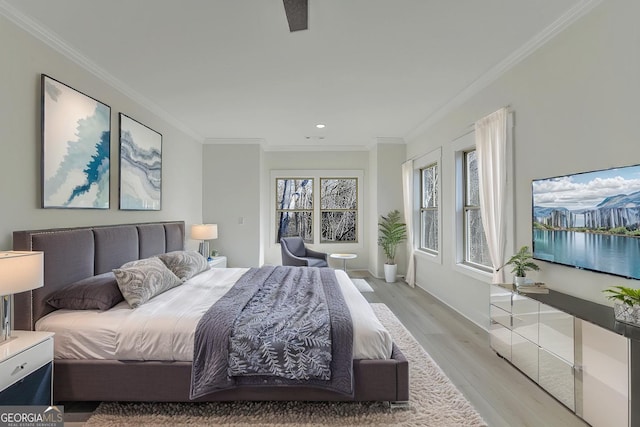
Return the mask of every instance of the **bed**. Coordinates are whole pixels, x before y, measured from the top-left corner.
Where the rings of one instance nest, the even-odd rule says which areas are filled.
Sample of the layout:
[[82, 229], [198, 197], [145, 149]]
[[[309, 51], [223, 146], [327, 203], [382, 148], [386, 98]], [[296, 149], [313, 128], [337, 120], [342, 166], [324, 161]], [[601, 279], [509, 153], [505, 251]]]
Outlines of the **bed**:
[[[192, 341], [188, 341], [182, 345], [169, 347], [182, 349], [182, 353], [159, 357], [133, 356], [119, 357], [105, 344], [71, 356], [56, 352], [54, 363], [54, 398], [57, 402], [76, 401], [164, 401], [168, 402], [262, 400], [343, 401], [407, 401], [409, 397], [408, 382], [408, 362], [396, 346], [392, 346], [390, 359], [373, 359], [353, 358], [353, 393], [349, 395], [306, 385], [241, 385], [209, 393], [195, 399], [190, 399], [191, 379], [193, 362], [184, 356]], [[44, 287], [14, 296], [14, 329], [35, 331], [37, 327], [49, 328], [52, 319], [62, 319], [63, 310], [55, 309], [46, 302], [52, 293], [73, 283], [109, 272], [128, 262], [184, 249], [185, 229], [183, 221], [163, 222], [23, 231], [14, 231], [13, 250], [36, 250], [45, 252]], [[246, 270], [218, 269], [218, 272], [208, 272], [234, 281]], [[111, 325], [116, 320], [102, 321], [107, 317], [94, 317], [94, 325]], [[335, 275], [341, 286], [345, 286], [345, 276]], [[121, 303], [117, 310], [134, 311]], [[87, 342], [103, 342], [101, 338], [90, 337]], [[100, 315], [117, 316], [110, 310]], [[92, 325], [91, 321], [81, 320], [81, 325]], [[188, 291], [187, 282], [178, 288]], [[162, 297], [153, 303], [162, 304]], [[346, 300], [349, 291], [343, 291]], [[169, 298], [170, 291], [163, 297]], [[81, 313], [70, 312], [72, 316]], [[62, 334], [57, 338], [62, 341]]]

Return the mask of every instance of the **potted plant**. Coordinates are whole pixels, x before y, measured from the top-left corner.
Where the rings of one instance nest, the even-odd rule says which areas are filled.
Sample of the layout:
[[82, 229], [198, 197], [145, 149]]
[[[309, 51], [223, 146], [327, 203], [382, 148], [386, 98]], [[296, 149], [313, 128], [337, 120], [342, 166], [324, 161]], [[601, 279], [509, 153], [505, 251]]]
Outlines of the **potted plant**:
[[395, 262], [396, 252], [398, 245], [406, 239], [406, 224], [401, 221], [401, 214], [397, 209], [389, 212], [387, 216], [381, 216], [381, 221], [378, 223], [379, 227], [379, 235], [378, 244], [381, 246], [386, 257], [386, 261], [384, 265], [385, 278], [386, 282], [391, 283], [395, 282], [397, 274], [397, 266]]
[[512, 265], [513, 267], [512, 273], [514, 273], [514, 282], [517, 287], [525, 283], [526, 272], [531, 270], [535, 271], [539, 271], [539, 266], [532, 261], [533, 256], [529, 250], [528, 246], [522, 246], [520, 250], [509, 259], [505, 265]]
[[615, 286], [604, 290], [603, 292], [608, 294], [607, 298], [614, 301], [614, 311], [615, 319], [619, 321], [636, 325], [640, 325], [640, 290], [622, 286]]

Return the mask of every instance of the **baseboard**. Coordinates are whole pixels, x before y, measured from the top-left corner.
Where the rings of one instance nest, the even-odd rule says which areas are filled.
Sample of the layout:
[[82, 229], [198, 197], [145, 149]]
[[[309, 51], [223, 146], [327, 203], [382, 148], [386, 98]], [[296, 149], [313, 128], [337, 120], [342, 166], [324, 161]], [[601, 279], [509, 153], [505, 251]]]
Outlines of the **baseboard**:
[[[367, 269], [363, 269], [361, 270], [352, 270], [355, 271], [366, 271], [370, 274], [369, 275], [376, 279], [383, 280], [385, 279], [384, 275], [382, 276], [378, 276], [374, 274], [371, 270]], [[398, 280], [399, 279], [402, 279], [403, 282], [405, 278], [405, 275], [400, 274], [402, 275], [397, 275]]]
[[376, 279], [384, 279], [383, 275], [382, 277], [378, 276], [371, 271], [370, 269], [365, 269], [367, 270], [359, 270], [362, 271], [367, 271], [369, 275]]
[[429, 291], [423, 287], [416, 281], [416, 286], [425, 292], [456, 313], [473, 324], [477, 326], [484, 331], [488, 333], [489, 331], [488, 327], [479, 324], [460, 311], [459, 310]]

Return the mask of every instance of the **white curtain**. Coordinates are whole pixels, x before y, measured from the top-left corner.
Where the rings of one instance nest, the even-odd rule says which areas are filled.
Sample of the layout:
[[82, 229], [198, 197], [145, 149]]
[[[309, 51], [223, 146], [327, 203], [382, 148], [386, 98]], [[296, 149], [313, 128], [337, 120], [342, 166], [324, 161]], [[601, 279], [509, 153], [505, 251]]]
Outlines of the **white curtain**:
[[479, 120], [475, 124], [476, 151], [478, 162], [478, 171], [480, 194], [480, 209], [483, 225], [492, 263], [494, 268], [493, 283], [505, 283], [504, 271], [500, 267], [504, 265], [506, 241], [507, 158], [507, 108], [503, 108]]
[[405, 276], [405, 280], [411, 287], [415, 287], [414, 241], [413, 236], [414, 236], [413, 205], [413, 160], [408, 160], [402, 164], [403, 201], [405, 222], [407, 226], [407, 257], [408, 261], [407, 266], [407, 271]]

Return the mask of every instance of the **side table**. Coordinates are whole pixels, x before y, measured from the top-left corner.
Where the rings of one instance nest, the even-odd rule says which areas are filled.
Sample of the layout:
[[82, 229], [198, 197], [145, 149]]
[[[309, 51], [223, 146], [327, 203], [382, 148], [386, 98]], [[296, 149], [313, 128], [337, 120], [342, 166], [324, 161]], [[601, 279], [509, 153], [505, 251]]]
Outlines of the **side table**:
[[11, 339], [7, 342], [0, 344], [0, 405], [51, 405], [53, 400], [52, 385], [53, 345], [53, 332], [19, 331], [13, 330]]
[[337, 253], [333, 254], [330, 254], [330, 257], [335, 259], [339, 259], [343, 260], [343, 269], [346, 273], [346, 261], [350, 259], [354, 259], [357, 258], [357, 254], [347, 253]]
[[208, 259], [208, 264], [210, 268], [226, 268], [227, 266], [227, 257], [225, 256], [215, 256], [217, 257], [212, 257], [209, 261]]

